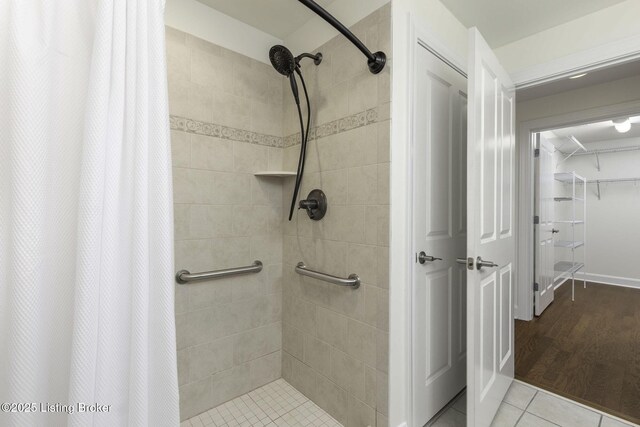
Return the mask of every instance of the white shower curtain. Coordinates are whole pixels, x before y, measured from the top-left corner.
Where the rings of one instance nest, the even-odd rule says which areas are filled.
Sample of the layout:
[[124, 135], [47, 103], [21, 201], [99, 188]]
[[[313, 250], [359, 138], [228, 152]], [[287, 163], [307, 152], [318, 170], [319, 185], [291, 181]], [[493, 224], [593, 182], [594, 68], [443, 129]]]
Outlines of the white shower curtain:
[[173, 230], [170, 153], [164, 46], [163, 0], [0, 0], [0, 405], [0, 426], [177, 426], [179, 422], [173, 295]]

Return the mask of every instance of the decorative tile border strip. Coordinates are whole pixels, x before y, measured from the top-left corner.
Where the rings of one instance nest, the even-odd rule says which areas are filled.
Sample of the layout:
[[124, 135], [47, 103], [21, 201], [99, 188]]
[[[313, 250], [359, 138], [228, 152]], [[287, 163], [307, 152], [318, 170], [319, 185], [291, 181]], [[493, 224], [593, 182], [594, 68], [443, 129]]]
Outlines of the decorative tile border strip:
[[276, 136], [257, 133], [216, 124], [208, 123], [172, 115], [170, 118], [170, 128], [173, 130], [178, 130], [190, 133], [249, 143], [280, 148], [283, 146], [283, 138]]
[[[376, 107], [368, 110], [335, 120], [327, 123], [312, 127], [309, 133], [309, 140], [313, 140], [322, 138], [354, 129], [377, 122], [378, 116], [378, 111]], [[299, 132], [284, 138], [284, 149], [301, 143], [301, 136]]]
[[[301, 137], [299, 132], [283, 138], [278, 136], [268, 135], [211, 123], [204, 122], [178, 116], [170, 115], [170, 129], [196, 134], [243, 142], [271, 147], [286, 148], [300, 144]], [[378, 118], [378, 108], [374, 108], [313, 127], [309, 133], [310, 140], [318, 139], [344, 132], [377, 122]]]

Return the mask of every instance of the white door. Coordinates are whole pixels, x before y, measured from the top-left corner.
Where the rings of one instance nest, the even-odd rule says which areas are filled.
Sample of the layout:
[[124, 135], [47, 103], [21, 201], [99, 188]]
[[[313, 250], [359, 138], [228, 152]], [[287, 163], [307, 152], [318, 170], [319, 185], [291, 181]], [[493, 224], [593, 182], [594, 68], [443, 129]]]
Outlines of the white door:
[[514, 240], [514, 127], [515, 89], [507, 73], [502, 68], [493, 53], [476, 28], [470, 29], [468, 146], [467, 162], [468, 166], [468, 229], [467, 262], [471, 267], [467, 272], [468, 317], [467, 328], [468, 355], [467, 368], [467, 424], [475, 427], [488, 427], [514, 377], [514, 333], [513, 302], [515, 249]]
[[466, 79], [423, 47], [418, 45], [416, 55], [415, 82], [416, 86], [413, 116], [413, 133], [414, 207], [413, 218], [415, 260], [412, 300], [413, 325], [412, 330], [413, 390], [414, 426], [422, 426], [464, 388], [466, 383], [466, 269], [455, 262], [456, 258], [464, 255], [466, 248], [466, 129], [467, 113]]
[[554, 212], [555, 207], [553, 198], [554, 178], [553, 153], [554, 149], [553, 145], [538, 133], [538, 150], [536, 160], [536, 214], [539, 223], [535, 227], [536, 242], [535, 255], [535, 284], [534, 299], [535, 315], [540, 316], [545, 309], [554, 301], [554, 242], [553, 235], [555, 231], [554, 227], [555, 223]]

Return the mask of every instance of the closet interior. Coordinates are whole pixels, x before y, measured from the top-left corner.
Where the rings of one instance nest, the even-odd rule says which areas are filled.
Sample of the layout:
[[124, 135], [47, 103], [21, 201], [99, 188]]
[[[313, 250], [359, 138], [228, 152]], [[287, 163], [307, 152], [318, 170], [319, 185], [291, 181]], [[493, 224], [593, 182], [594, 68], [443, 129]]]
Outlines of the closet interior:
[[[640, 287], [640, 267], [634, 262], [638, 233], [637, 220], [640, 207], [640, 116], [615, 118], [594, 123], [545, 131], [538, 134], [538, 145], [536, 153], [537, 173], [536, 183], [541, 196], [537, 197], [536, 204], [539, 208], [538, 245], [549, 244], [553, 251], [552, 273], [554, 290], [570, 279], [573, 284], [576, 279], [615, 286]], [[536, 266], [545, 264], [545, 259], [535, 261]], [[551, 150], [551, 154], [544, 153]]]
[[637, 369], [639, 346], [635, 344], [640, 323], [637, 308], [640, 303], [640, 264], [636, 259], [640, 249], [640, 153], [640, 115], [629, 117], [616, 117], [597, 122], [549, 130], [534, 134], [535, 151], [534, 276], [534, 318], [531, 322], [516, 322], [516, 378], [637, 423], [640, 419], [640, 404], [637, 398], [637, 385], [640, 379]]

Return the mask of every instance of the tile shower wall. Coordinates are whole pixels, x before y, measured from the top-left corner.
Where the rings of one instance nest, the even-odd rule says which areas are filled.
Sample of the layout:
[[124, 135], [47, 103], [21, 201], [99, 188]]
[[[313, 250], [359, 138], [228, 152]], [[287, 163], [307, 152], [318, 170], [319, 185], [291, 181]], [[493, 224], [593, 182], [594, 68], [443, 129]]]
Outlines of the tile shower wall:
[[253, 177], [257, 170], [282, 169], [282, 109], [282, 79], [269, 66], [167, 27], [167, 51], [173, 159], [176, 270], [185, 269], [195, 272], [246, 265], [257, 259], [265, 263], [262, 273], [194, 284], [176, 286], [176, 316], [181, 419], [186, 419], [281, 377], [283, 212], [282, 183], [278, 180]]
[[[336, 419], [348, 427], [387, 426], [388, 375], [389, 223], [390, 65], [379, 75], [370, 75], [364, 56], [340, 35], [316, 50], [323, 52], [324, 60], [318, 68], [308, 61], [302, 63], [312, 102], [313, 128], [301, 194], [302, 199], [314, 188], [321, 188], [327, 195], [329, 208], [325, 218], [318, 222], [311, 221], [303, 211], [298, 211], [295, 220], [284, 224], [283, 335], [283, 377]], [[390, 53], [390, 9], [387, 5], [353, 26], [352, 30], [370, 47]], [[295, 170], [300, 149], [297, 119], [289, 88], [284, 86], [284, 164], [286, 169]], [[293, 267], [302, 260], [310, 268], [345, 277], [352, 273], [360, 274], [362, 286], [356, 291], [297, 275]], [[285, 184], [283, 209], [288, 213], [293, 180]]]

